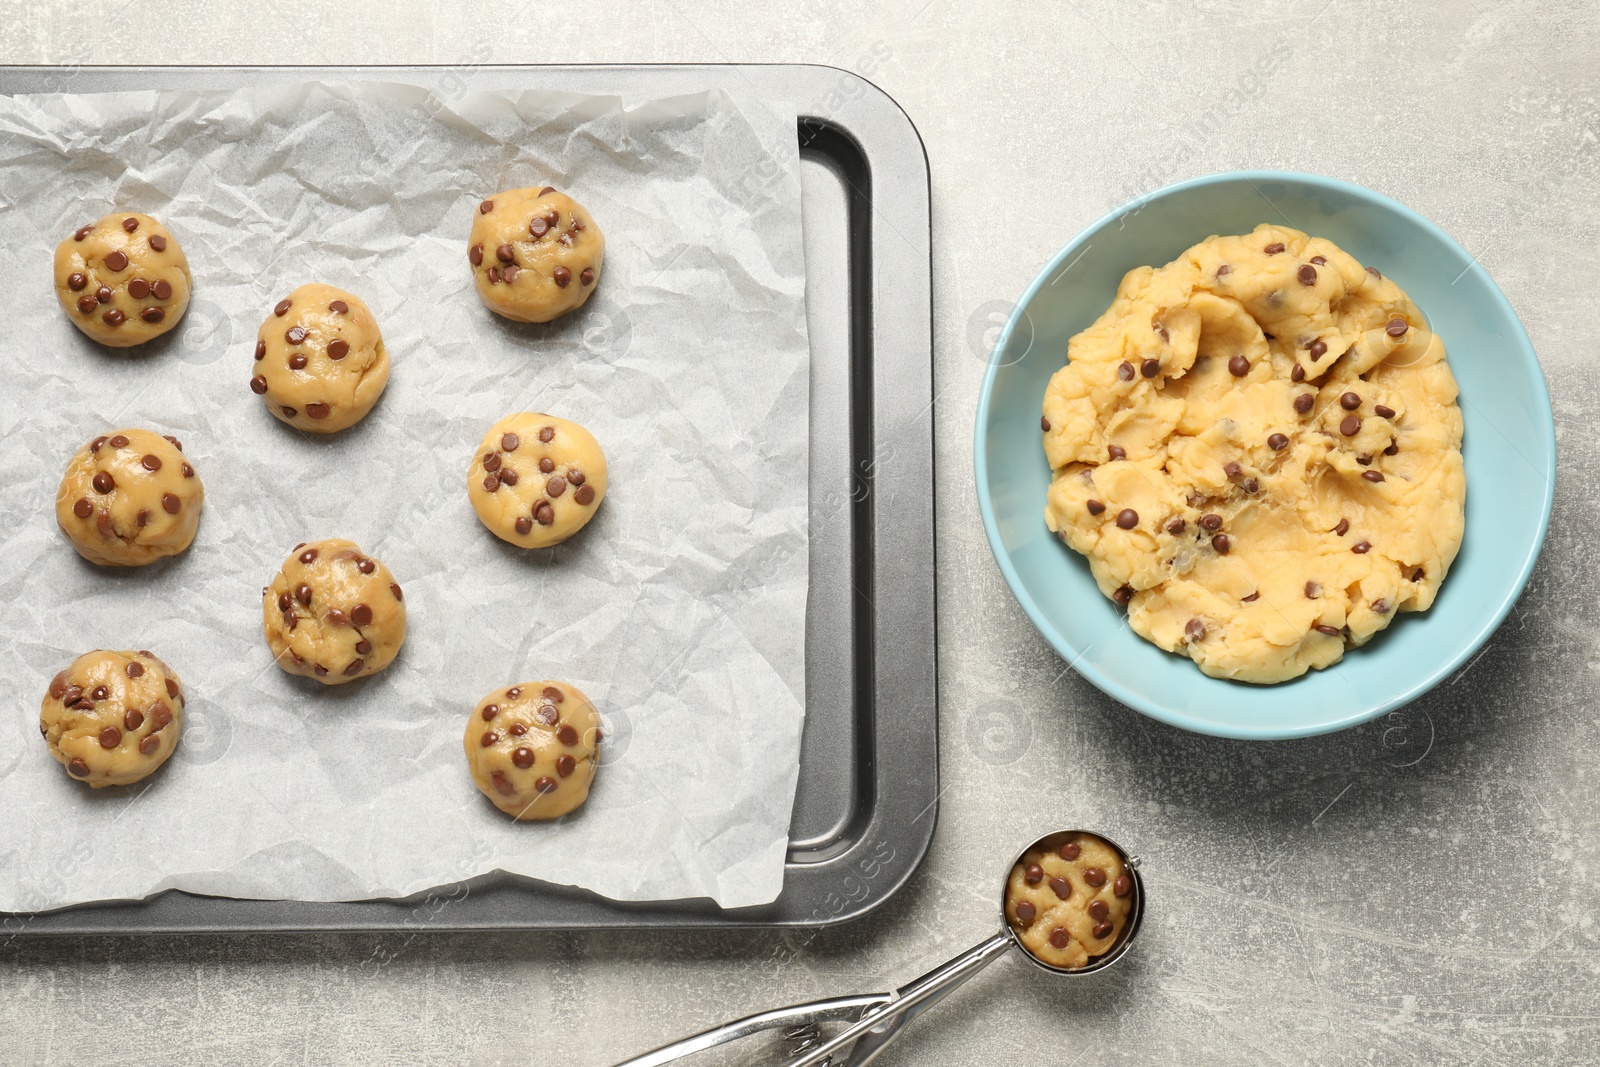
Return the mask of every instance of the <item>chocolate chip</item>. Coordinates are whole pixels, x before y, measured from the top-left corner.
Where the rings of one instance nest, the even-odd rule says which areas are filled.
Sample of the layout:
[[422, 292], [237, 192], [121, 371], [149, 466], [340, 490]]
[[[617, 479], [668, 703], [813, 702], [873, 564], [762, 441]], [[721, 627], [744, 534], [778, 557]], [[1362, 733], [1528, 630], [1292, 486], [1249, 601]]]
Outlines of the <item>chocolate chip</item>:
[[1103, 921], [1096, 924], [1092, 929], [1092, 935], [1097, 939], [1104, 939], [1110, 936], [1114, 928], [1112, 923], [1108, 921]]
[[1165, 527], [1168, 533], [1174, 535], [1181, 535], [1184, 531], [1186, 527], [1186, 523], [1184, 519], [1180, 517], [1176, 517], [1169, 521]]
[[507, 467], [500, 472], [499, 476], [503, 484], [507, 486], [513, 486], [518, 483], [519, 477], [514, 469]]
[[304, 369], [307, 364], [307, 357], [302, 353], [296, 353], [289, 358], [288, 365], [292, 370], [297, 370]]
[[1353, 415], [1348, 415], [1340, 423], [1340, 431], [1344, 436], [1349, 437], [1353, 436], [1358, 433], [1361, 427], [1362, 421], [1359, 416]]
[[1099, 500], [1093, 499], [1089, 499], [1086, 503], [1087, 509], [1091, 515], [1099, 515], [1105, 511], [1105, 504]]
[[1313, 406], [1315, 398], [1315, 394], [1309, 393], [1302, 393], [1296, 396], [1293, 406], [1296, 412], [1300, 414], [1305, 414], [1310, 412]]
[[128, 217], [123, 220], [121, 225], [125, 232], [132, 233], [139, 227], [139, 220], [134, 217]]
[[296, 586], [295, 597], [304, 605], [309, 606], [313, 599], [314, 592], [310, 585], [306, 583], [301, 583]]
[[487, 214], [493, 210], [494, 206], [494, 201], [491, 199], [486, 199], [480, 203], [479, 208], [480, 214]]
[[518, 534], [525, 536], [531, 532], [533, 522], [531, 518], [524, 516], [517, 519], [515, 523], [515, 529]]
[[[296, 628], [298, 621], [297, 616], [291, 611], [285, 611], [283, 615], [283, 621], [286, 628], [292, 631]], [[299, 659], [297, 653], [295, 657], [298, 663]]]
[[1396, 413], [1394, 409], [1382, 404], [1377, 404], [1374, 408], [1374, 413], [1381, 418], [1392, 419]]
[[1024, 871], [1024, 880], [1026, 884], [1033, 885], [1040, 883], [1043, 879], [1043, 871], [1041, 866], [1037, 864], [1028, 864]]
[[360, 673], [364, 665], [364, 660], [357, 658], [347, 665], [343, 672], [344, 676], [354, 676]]
[[329, 405], [325, 403], [314, 402], [307, 405], [306, 411], [309, 417], [315, 420], [319, 420], [328, 416], [331, 410]]
[[1092, 917], [1097, 920], [1105, 920], [1109, 918], [1109, 905], [1104, 901], [1100, 899], [1091, 900], [1087, 910]]
[[555, 430], [553, 426], [545, 426], [540, 429], [538, 436], [540, 441], [544, 443], [549, 443], [555, 435]]
[[1273, 242], [1264, 247], [1265, 254], [1270, 255], [1280, 254], [1285, 251], [1285, 245], [1280, 242]]
[[593, 284], [595, 277], [595, 270], [591, 267], [585, 267], [580, 273], [580, 281], [582, 285], [587, 286]]
[[291, 345], [298, 345], [305, 341], [308, 335], [308, 331], [302, 326], [296, 325], [287, 330], [285, 334], [286, 341]]
[[541, 697], [545, 700], [555, 703], [560, 703], [564, 701], [565, 694], [560, 688], [553, 686], [545, 686], [541, 692]]
[[487, 280], [492, 284], [500, 282], [500, 267], [491, 267], [486, 273]]
[[1241, 354], [1232, 356], [1228, 363], [1228, 368], [1231, 374], [1235, 377], [1244, 377], [1249, 373], [1250, 367], [1249, 360]]
[[1315, 284], [1317, 279], [1317, 269], [1308, 263], [1299, 267], [1297, 274], [1297, 279], [1302, 285], [1311, 286]]
[[1118, 604], [1122, 606], [1127, 606], [1135, 593], [1131, 586], [1124, 584], [1114, 591], [1112, 595], [1113, 600]]
[[1298, 383], [1304, 381], [1306, 374], [1304, 367], [1298, 364], [1292, 368], [1290, 376], [1292, 382]]
[[1211, 542], [1214, 549], [1220, 554], [1225, 555], [1229, 553], [1231, 546], [1231, 542], [1227, 534], [1218, 533], [1212, 537]]
[[280, 407], [281, 413], [288, 418], [293, 418], [297, 416], [298, 410], [292, 406], [284, 405]]
[[496, 256], [499, 261], [508, 264], [515, 262], [515, 250], [510, 244], [502, 244], [497, 247], [496, 252]]
[[154, 472], [158, 471], [162, 467], [162, 462], [160, 458], [152, 454], [146, 454], [141, 459], [141, 464], [147, 471]]
[[1206, 513], [1200, 518], [1199, 523], [1206, 531], [1215, 531], [1220, 529], [1223, 523], [1222, 519], [1219, 515], [1212, 513]]
[[1423, 567], [1419, 567], [1414, 570], [1410, 576], [1410, 581], [1415, 582], [1420, 582], [1425, 576], [1425, 571]]
[[291, 299], [285, 298], [278, 303], [274, 308], [274, 314], [279, 317], [284, 316], [288, 311], [292, 305]]
[[341, 299], [335, 299], [329, 303], [328, 307], [331, 312], [342, 315], [348, 313], [349, 307], [347, 303]]
[[1070, 840], [1063, 843], [1057, 850], [1058, 854], [1063, 860], [1069, 861], [1075, 861], [1081, 853], [1081, 843]]
[[144, 666], [136, 661], [130, 661], [125, 668], [125, 672], [129, 678], [134, 679], [141, 677], [145, 672]]
[[140, 753], [147, 757], [153, 756], [160, 746], [160, 738], [155, 734], [149, 734], [140, 740], [138, 746]]
[[501, 740], [501, 736], [498, 731], [490, 730], [481, 735], [480, 742], [481, 747], [490, 747], [497, 743]]
[[368, 575], [373, 574], [376, 568], [376, 564], [370, 559], [362, 558], [357, 561], [357, 567], [360, 572]]
[[512, 752], [512, 761], [519, 769], [527, 769], [532, 767], [535, 761], [535, 753], [531, 748], [524, 746], [519, 746]]
[[1357, 410], [1361, 404], [1361, 399], [1359, 395], [1353, 392], [1347, 391], [1340, 396], [1340, 406], [1347, 410]]
[[542, 196], [556, 191], [554, 187], [546, 186], [539, 190], [538, 196]]
[[147, 526], [151, 517], [151, 512], [147, 509], [140, 509], [136, 515], [136, 525], [141, 528]]
[[1402, 336], [1408, 331], [1409, 327], [1405, 320], [1397, 317], [1388, 321], [1386, 328], [1386, 332], [1389, 336], [1398, 338]]
[[92, 225], [84, 225], [74, 232], [74, 240], [81, 243], [93, 229]]
[[335, 339], [328, 344], [327, 351], [329, 358], [336, 361], [341, 360], [348, 354], [350, 347], [348, 342], [342, 339]]
[[1135, 370], [1131, 362], [1122, 360], [1117, 369], [1118, 378], [1124, 381], [1131, 381], [1135, 375]]
[[1224, 474], [1230, 479], [1239, 477], [1242, 473], [1242, 466], [1236, 461], [1231, 461], [1224, 465]]
[[61, 698], [62, 702], [69, 706], [75, 704], [82, 696], [82, 688], [76, 685], [68, 684], [62, 693]]
[[101, 285], [97, 290], [95, 295], [96, 301], [100, 304], [104, 304], [110, 302], [113, 296], [112, 290], [109, 287]]
[[535, 790], [541, 794], [547, 794], [555, 792], [559, 787], [558, 783], [553, 779], [547, 776], [542, 776], [535, 782], [534, 786]]
[[1363, 472], [1361, 476], [1363, 479], [1373, 483], [1379, 483], [1385, 481], [1385, 477], [1380, 471], [1374, 470], [1368, 470]]
[[595, 491], [592, 486], [587, 485], [583, 485], [574, 493], [574, 500], [580, 505], [588, 506], [595, 498]]
[[148, 238], [148, 244], [151, 249], [157, 252], [161, 252], [165, 251], [168, 245], [168, 241], [166, 237], [155, 233]]
[[529, 233], [536, 238], [542, 237], [550, 228], [549, 224], [541, 217], [534, 217], [529, 224]]
[[123, 723], [126, 730], [130, 732], [138, 729], [144, 723], [144, 716], [142, 712], [134, 708], [129, 708], [125, 710], [123, 717]]
[[1065, 949], [1071, 941], [1070, 934], [1064, 928], [1058, 927], [1052, 930], [1049, 936], [1049, 940], [1052, 946], [1058, 949]]
[[1255, 602], [1260, 597], [1259, 590], [1249, 595], [1242, 598], [1242, 602], [1247, 603]]
[[129, 261], [126, 253], [120, 250], [115, 250], [105, 256], [103, 265], [112, 272], [121, 272], [127, 268]]
[[557, 732], [558, 740], [564, 745], [570, 747], [574, 747], [578, 745], [580, 740], [578, 733], [570, 724], [562, 724]]
[[502, 456], [497, 452], [485, 454], [482, 463], [483, 469], [487, 472], [492, 473], [500, 470], [503, 462]]
[[351, 611], [350, 616], [356, 626], [365, 626], [371, 623], [372, 619], [372, 610], [368, 604], [360, 603]]
[[1015, 913], [1017, 920], [1024, 925], [1030, 924], [1035, 920], [1037, 912], [1035, 905], [1025, 900], [1016, 904]]
[[110, 493], [115, 487], [115, 481], [111, 474], [107, 472], [102, 471], [95, 474], [92, 480], [93, 489], [102, 494]]
[[1337, 627], [1326, 624], [1318, 624], [1313, 628], [1319, 633], [1330, 636], [1340, 636], [1341, 630]]
[[1268, 436], [1267, 443], [1269, 448], [1275, 451], [1280, 451], [1287, 447], [1289, 443], [1288, 437], [1281, 433], [1274, 433]]
[[1138, 523], [1138, 515], [1136, 511], [1132, 509], [1123, 509], [1117, 514], [1116, 523], [1119, 528], [1126, 530], [1130, 530], [1136, 527]]
[[318, 556], [318, 550], [314, 548], [308, 548], [298, 556], [299, 562], [303, 564], [311, 564]]
[[119, 325], [125, 321], [126, 315], [119, 309], [113, 308], [103, 313], [102, 318], [106, 324], [114, 326]]
[[257, 375], [251, 379], [250, 384], [252, 391], [259, 395], [265, 394], [268, 389], [268, 384], [266, 380], [263, 376]]
[[1110, 461], [1118, 461], [1126, 458], [1126, 451], [1121, 446], [1113, 445], [1108, 446], [1108, 456]]
[[571, 273], [570, 269], [564, 266], [558, 266], [553, 269], [551, 276], [554, 283], [560, 287], [565, 287], [570, 283], [571, 277]]
[[181, 443], [175, 436], [169, 435], [163, 435], [163, 438], [173, 445], [180, 452], [184, 451]]
[[497, 473], [490, 473], [482, 481], [482, 488], [487, 492], [492, 493], [497, 492], [500, 487], [500, 479]]
[[1071, 895], [1071, 887], [1070, 883], [1066, 878], [1058, 876], [1050, 880], [1049, 887], [1059, 899], [1064, 900], [1068, 899]]
[[1365, 554], [1369, 552], [1371, 548], [1370, 542], [1362, 541], [1354, 545], [1351, 550], [1354, 554]]
[[136, 299], [144, 299], [149, 293], [150, 287], [149, 283], [142, 279], [136, 278], [128, 283], [127, 290], [130, 296]]
[[496, 770], [491, 774], [491, 780], [497, 792], [505, 796], [516, 796], [515, 787], [510, 783], [504, 771]]
[[93, 296], [85, 295], [78, 300], [76, 305], [80, 313], [87, 314], [92, 313], [98, 305], [97, 301]]
[[1206, 630], [1204, 622], [1198, 618], [1192, 618], [1185, 624], [1185, 635], [1192, 641], [1196, 641], [1200, 640], [1205, 636]]
[[1381, 279], [1382, 276], [1380, 271], [1376, 267], [1368, 266], [1364, 269], [1373, 276]]
[[99, 511], [96, 516], [96, 525], [98, 530], [104, 537], [111, 538], [116, 536], [116, 529], [108, 511]]
[[469, 249], [469, 260], [472, 266], [476, 267], [481, 265], [483, 261], [483, 246], [480, 244], [473, 244]]
[[[560, 216], [558, 211], [552, 208], [546, 212], [542, 219], [553, 229], [559, 224]], [[577, 223], [574, 221], [574, 228], [578, 228]]]
[[1308, 353], [1313, 361], [1319, 360], [1328, 350], [1325, 342], [1320, 339], [1316, 339], [1308, 347]]
[[108, 686], [100, 685], [90, 692], [90, 699], [95, 702], [107, 699], [109, 693]]
[[1217, 268], [1215, 273], [1218, 278], [1223, 277], [1232, 271], [1231, 265], [1227, 264], [1223, 264]]
[[291, 600], [289, 595], [286, 591], [285, 593], [280, 593], [277, 599], [277, 606], [280, 611], [286, 611], [290, 610]]
[[547, 725], [556, 725], [559, 721], [559, 713], [555, 707], [551, 705], [543, 705], [535, 713], [537, 718], [543, 723]]
[[357, 642], [355, 649], [359, 654], [364, 656], [372, 651], [372, 644], [370, 640], [363, 638]]
[[158, 323], [164, 320], [165, 314], [164, 310], [158, 307], [147, 307], [140, 310], [140, 317], [144, 322], [152, 324]]
[[1140, 370], [1142, 375], [1146, 378], [1154, 378], [1160, 371], [1160, 361], [1154, 358], [1147, 358], [1141, 364]]
[[401, 588], [397, 584], [391, 583], [390, 588], [391, 593], [397, 601], [403, 601], [403, 596]]
[[164, 279], [159, 279], [152, 284], [151, 291], [152, 295], [158, 299], [164, 301], [171, 298], [173, 291], [171, 283]]
[[111, 749], [120, 744], [122, 739], [122, 731], [117, 727], [108, 725], [99, 732], [98, 739], [102, 748]]
[[85, 778], [90, 774], [90, 769], [84, 760], [80, 758], [73, 758], [67, 765], [67, 769], [70, 774], [79, 778]]
[[85, 498], [79, 498], [75, 503], [73, 509], [75, 515], [80, 518], [87, 518], [92, 514], [93, 508], [89, 501]]
[[563, 494], [566, 488], [566, 482], [560, 475], [553, 475], [547, 481], [545, 487], [545, 491], [548, 496], [552, 498], [557, 498]]
[[81, 273], [72, 273], [68, 279], [68, 285], [71, 290], [78, 291], [84, 289], [87, 283], [87, 279], [85, 275]]
[[1107, 879], [1106, 873], [1102, 868], [1096, 867], [1092, 867], [1085, 871], [1083, 876], [1086, 883], [1093, 887], [1099, 887], [1104, 885]]

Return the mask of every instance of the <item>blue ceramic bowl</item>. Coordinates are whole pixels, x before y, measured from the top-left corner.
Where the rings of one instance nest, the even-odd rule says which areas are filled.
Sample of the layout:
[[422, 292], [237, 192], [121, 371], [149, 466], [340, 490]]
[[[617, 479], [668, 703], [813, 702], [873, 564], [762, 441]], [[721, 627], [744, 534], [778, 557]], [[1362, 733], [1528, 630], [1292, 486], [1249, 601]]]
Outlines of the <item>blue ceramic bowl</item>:
[[[1468, 253], [1435, 225], [1408, 208], [1361, 187], [1320, 176], [1280, 172], [1234, 172], [1189, 181], [1157, 191], [1099, 220], [1059, 252], [1030, 285], [1000, 336], [983, 383], [976, 420], [976, 481], [983, 521], [1000, 569], [1035, 626], [1069, 664], [1106, 693], [1146, 715], [1185, 729], [1235, 738], [1284, 739], [1324, 733], [1363, 723], [1417, 698], [1460, 666], [1499, 625], [1524, 587], [1543, 543], [1552, 506], [1555, 464], [1554, 423], [1546, 386], [1529, 339], [1502, 292]], [[1444, 342], [1461, 391], [1467, 490], [1465, 541], [1431, 611], [1399, 616], [1390, 628], [1334, 666], [1279, 685], [1259, 686], [1207, 678], [1189, 659], [1162, 651], [1133, 633], [1117, 607], [1099, 592], [1084, 559], [1051, 536], [1042, 517], [1051, 473], [1042, 451], [1039, 422], [1045, 385], [1064, 361], [1067, 341], [1107, 308], [1125, 271], [1141, 265], [1162, 265], [1209, 235], [1247, 233], [1261, 222], [1278, 222], [1332, 240], [1364, 263], [1378, 267], [1413, 298]]]

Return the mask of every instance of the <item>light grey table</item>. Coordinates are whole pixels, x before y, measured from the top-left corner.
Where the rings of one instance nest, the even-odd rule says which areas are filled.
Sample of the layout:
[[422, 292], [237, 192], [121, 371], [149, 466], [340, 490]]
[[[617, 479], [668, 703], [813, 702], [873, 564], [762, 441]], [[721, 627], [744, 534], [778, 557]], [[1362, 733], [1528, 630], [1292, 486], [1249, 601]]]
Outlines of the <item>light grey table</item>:
[[[1600, 10], [1579, 0], [1391, 4], [1337, 0], [1173, 3], [893, 0], [872, 7], [818, 0], [789, 22], [747, 4], [356, 1], [343, 4], [15, 0], [0, 7], [0, 63], [359, 63], [811, 61], [865, 71], [909, 112], [926, 141], [933, 181], [943, 802], [934, 846], [916, 878], [882, 910], [854, 925], [814, 934], [217, 938], [13, 943], [0, 955], [0, 1063], [605, 1064], [707, 1024], [798, 999], [895, 985], [983, 936], [994, 922], [996, 872], [1020, 843], [1059, 823], [1106, 827], [1146, 856], [1151, 912], [1135, 954], [1102, 981], [1054, 984], [1018, 960], [1001, 961], [910, 1030], [882, 1064], [1584, 1063], [1600, 1060], [1600, 759], [1597, 575], [1596, 442], [1584, 432], [1600, 408], [1594, 265], [1600, 230]], [[1308, 169], [1361, 182], [1428, 214], [1481, 259], [1523, 317], [1552, 385], [1561, 457], [1552, 534], [1528, 592], [1486, 651], [1422, 702], [1366, 728], [1290, 744], [1253, 744], [1194, 737], [1139, 718], [1067, 671], [1010, 599], [985, 543], [972, 493], [971, 424], [985, 353], [1010, 303], [1053, 250], [1110, 207], [1167, 181], [1243, 166]]]

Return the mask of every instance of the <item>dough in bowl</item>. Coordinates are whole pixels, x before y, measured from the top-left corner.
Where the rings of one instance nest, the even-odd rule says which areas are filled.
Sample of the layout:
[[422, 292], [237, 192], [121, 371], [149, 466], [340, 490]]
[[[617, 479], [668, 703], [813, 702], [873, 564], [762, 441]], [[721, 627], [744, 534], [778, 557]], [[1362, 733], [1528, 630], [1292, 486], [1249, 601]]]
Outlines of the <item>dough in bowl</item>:
[[1068, 362], [1051, 380], [1043, 401], [1043, 446], [1053, 472], [1044, 521], [1066, 544], [1086, 556], [1101, 591], [1126, 607], [1133, 630], [1164, 649], [1191, 657], [1207, 675], [1257, 683], [1281, 682], [1333, 664], [1405, 613], [1430, 607], [1463, 539], [1466, 482], [1461, 452], [1463, 424], [1444, 344], [1399, 286], [1329, 242], [1285, 227], [1262, 225], [1249, 235], [1210, 237], [1161, 268], [1141, 267], [1127, 273], [1108, 311], [1068, 343]]

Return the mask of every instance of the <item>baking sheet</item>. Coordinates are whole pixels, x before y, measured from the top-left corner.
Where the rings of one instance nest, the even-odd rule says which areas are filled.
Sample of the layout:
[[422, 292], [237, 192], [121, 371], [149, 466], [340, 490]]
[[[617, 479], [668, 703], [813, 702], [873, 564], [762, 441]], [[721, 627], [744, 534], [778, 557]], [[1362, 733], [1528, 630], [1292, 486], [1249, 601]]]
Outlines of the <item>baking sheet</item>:
[[[725, 91], [644, 103], [552, 93], [461, 93], [446, 102], [408, 85], [319, 84], [239, 91], [0, 99], [0, 260], [20, 285], [0, 416], [7, 461], [0, 473], [7, 540], [0, 579], [13, 618], [0, 639], [0, 659], [19, 682], [0, 777], [0, 910], [25, 911], [172, 889], [237, 896], [333, 900], [402, 895], [500, 868], [629, 900], [706, 896], [729, 908], [769, 901], [779, 892], [803, 712], [808, 361], [798, 186], [791, 111]], [[412, 628], [400, 660], [376, 678], [331, 690], [276, 670], [260, 636], [259, 588], [298, 540], [348, 535], [386, 562], [405, 586]], [[82, 563], [50, 521], [54, 489], [70, 451], [101, 430], [133, 424], [179, 435], [208, 490], [197, 544], [175, 560], [119, 573]], [[65, 778], [36, 737], [36, 701], [50, 675], [90, 647], [149, 647], [179, 670], [191, 697], [187, 735], [172, 763], [140, 786], [89, 793]], [[277, 297], [313, 278], [353, 289], [375, 309], [396, 365], [384, 400], [362, 425], [318, 441], [277, 424], [246, 387], [256, 326]], [[472, 702], [493, 687], [545, 676], [564, 677], [594, 696], [607, 726], [601, 774], [587, 807], [554, 825], [513, 825], [479, 796], [466, 776], [459, 737]], [[609, 239], [604, 281], [584, 310], [543, 328], [502, 323], [477, 304], [462, 257], [473, 205], [498, 188], [549, 182], [588, 205]], [[502, 413], [548, 409], [588, 425], [608, 450], [613, 484], [595, 521], [573, 543], [525, 554], [486, 535], [465, 500], [465, 470], [483, 430]], [[118, 206], [160, 216], [183, 242], [196, 278], [195, 303], [172, 338], [125, 353], [96, 348], [68, 324], [48, 289], [49, 253], [60, 236]]]

